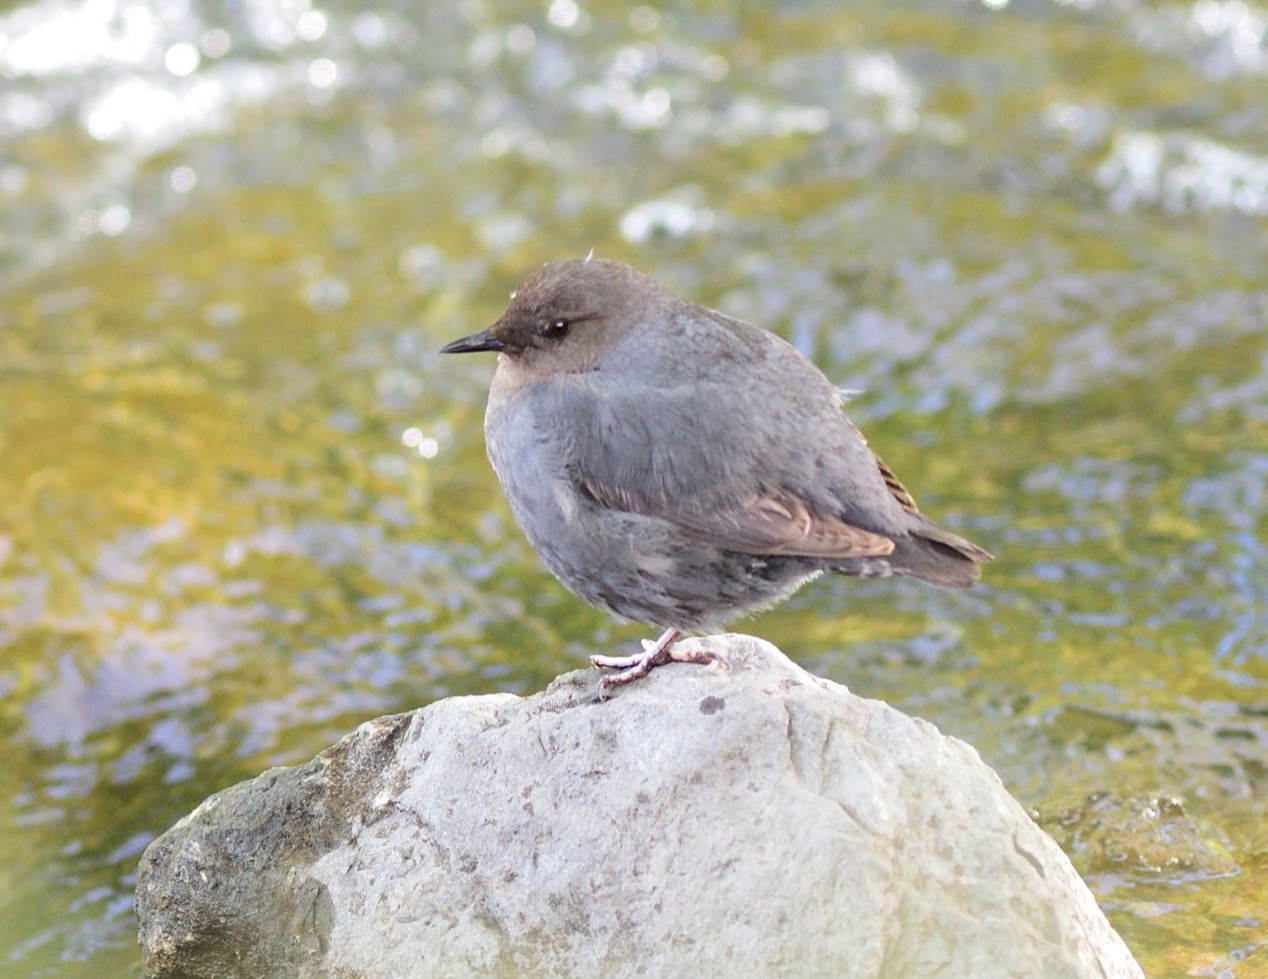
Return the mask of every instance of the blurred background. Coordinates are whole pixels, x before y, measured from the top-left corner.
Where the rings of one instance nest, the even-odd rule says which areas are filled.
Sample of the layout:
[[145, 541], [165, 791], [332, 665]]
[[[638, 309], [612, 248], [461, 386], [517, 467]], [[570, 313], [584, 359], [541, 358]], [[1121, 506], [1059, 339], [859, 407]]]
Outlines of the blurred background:
[[483, 452], [481, 419], [492, 359], [441, 360], [436, 349], [493, 321], [519, 279], [545, 261], [588, 253], [630, 261], [681, 295], [780, 331], [856, 395], [850, 413], [932, 516], [999, 554], [981, 589], [956, 595], [901, 581], [823, 580], [741, 628], [773, 641], [804, 666], [926, 719], [973, 744], [1070, 855], [1151, 976], [1268, 977], [1268, 20], [1268, 8], [1239, 0], [999, 0], [626, 4], [596, 0], [322, 3], [318, 0], [11, 0], [0, 3], [0, 857], [0, 974], [16, 977], [138, 977], [131, 889], [143, 846], [212, 792], [273, 766], [304, 761], [362, 721], [455, 694], [532, 693], [597, 650], [630, 650], [643, 635], [570, 597], [544, 572], [513, 523]]

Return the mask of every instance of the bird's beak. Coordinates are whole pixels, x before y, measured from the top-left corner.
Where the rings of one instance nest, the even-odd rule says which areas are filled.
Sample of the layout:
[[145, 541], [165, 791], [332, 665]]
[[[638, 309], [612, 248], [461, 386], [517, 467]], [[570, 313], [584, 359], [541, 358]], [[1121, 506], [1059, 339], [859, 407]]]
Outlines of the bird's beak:
[[506, 344], [492, 335], [492, 327], [484, 331], [453, 341], [441, 348], [440, 353], [444, 354], [489, 351], [502, 351], [506, 349]]

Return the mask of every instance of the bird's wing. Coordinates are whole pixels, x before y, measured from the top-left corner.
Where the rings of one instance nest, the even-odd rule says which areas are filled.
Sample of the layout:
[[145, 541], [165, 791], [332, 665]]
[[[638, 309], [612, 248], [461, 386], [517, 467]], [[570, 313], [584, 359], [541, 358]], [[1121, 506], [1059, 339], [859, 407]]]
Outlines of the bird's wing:
[[833, 518], [812, 512], [806, 503], [785, 491], [753, 495], [736, 503], [718, 506], [708, 510], [674, 507], [629, 491], [583, 479], [578, 486], [583, 494], [604, 507], [665, 519], [692, 536], [728, 550], [755, 555], [774, 555], [842, 559], [890, 555], [895, 546], [892, 540]]
[[890, 468], [878, 457], [874, 457], [877, 466], [891, 495], [896, 499], [903, 509], [912, 514], [918, 514], [920, 511], [912, 495], [898, 479]]
[[[890, 555], [896, 545], [888, 536], [844, 519], [846, 503], [871, 481], [879, 494], [886, 494], [882, 474], [866, 443], [844, 416], [831, 384], [787, 345], [748, 326], [761, 346], [753, 360], [728, 347], [714, 359], [731, 357], [738, 378], [694, 374], [675, 376], [676, 362], [658, 369], [654, 362], [644, 366], [656, 384], [626, 374], [613, 384], [600, 374], [553, 382], [537, 410], [538, 424], [556, 429], [576, 489], [602, 506], [665, 520], [691, 536], [740, 553], [842, 559]], [[772, 400], [747, 381], [764, 365], [776, 368], [780, 396]], [[901, 515], [909, 497], [890, 488], [898, 498], [893, 509]], [[815, 492], [815, 473], [823, 485]]]

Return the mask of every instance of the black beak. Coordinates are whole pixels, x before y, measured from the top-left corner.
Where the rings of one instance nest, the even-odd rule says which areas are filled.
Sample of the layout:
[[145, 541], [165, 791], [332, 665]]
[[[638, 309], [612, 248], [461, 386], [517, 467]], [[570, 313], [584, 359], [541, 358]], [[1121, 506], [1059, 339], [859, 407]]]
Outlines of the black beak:
[[441, 348], [440, 353], [445, 354], [490, 351], [503, 351], [506, 347], [505, 343], [493, 337], [490, 329], [453, 341]]

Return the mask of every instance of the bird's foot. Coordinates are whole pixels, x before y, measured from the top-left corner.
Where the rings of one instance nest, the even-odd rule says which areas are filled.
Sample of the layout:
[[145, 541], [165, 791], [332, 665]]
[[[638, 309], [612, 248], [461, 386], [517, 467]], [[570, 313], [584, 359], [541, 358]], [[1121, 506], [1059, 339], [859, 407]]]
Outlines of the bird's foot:
[[725, 658], [719, 653], [692, 645], [681, 646], [676, 644], [681, 634], [679, 630], [670, 628], [654, 642], [643, 640], [643, 652], [630, 656], [611, 656], [597, 655], [591, 656], [591, 664], [596, 667], [618, 671], [600, 678], [598, 689], [599, 698], [603, 699], [614, 687], [626, 684], [644, 677], [657, 667], [673, 662], [693, 663], [705, 665], [716, 662], [726, 663]]

